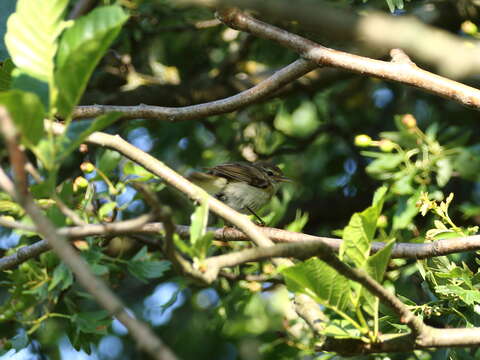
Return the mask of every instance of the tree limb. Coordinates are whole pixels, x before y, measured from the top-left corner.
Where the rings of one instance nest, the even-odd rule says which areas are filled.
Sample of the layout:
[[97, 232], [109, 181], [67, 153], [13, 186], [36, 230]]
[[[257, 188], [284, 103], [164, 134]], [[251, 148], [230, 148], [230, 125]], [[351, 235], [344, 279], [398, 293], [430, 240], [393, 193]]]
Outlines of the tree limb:
[[[440, 76], [421, 69], [410, 61], [381, 61], [327, 48], [302, 37], [256, 19], [234, 8], [218, 11], [218, 17], [226, 24], [235, 29], [248, 32], [254, 35], [277, 42], [283, 46], [289, 48], [298, 53], [304, 58], [314, 62], [319, 66], [330, 66], [343, 69], [364, 75], [368, 75], [413, 86], [478, 110], [480, 109], [480, 90]], [[443, 54], [441, 58], [449, 58]]]

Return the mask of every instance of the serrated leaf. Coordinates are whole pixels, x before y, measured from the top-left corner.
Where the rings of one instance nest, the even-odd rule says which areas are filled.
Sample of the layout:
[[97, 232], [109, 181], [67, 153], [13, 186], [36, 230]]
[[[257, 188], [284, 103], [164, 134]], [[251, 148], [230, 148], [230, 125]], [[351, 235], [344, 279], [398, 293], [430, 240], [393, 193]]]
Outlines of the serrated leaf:
[[344, 311], [349, 304], [350, 300], [350, 285], [348, 279], [320, 260], [316, 258], [312, 258], [304, 262], [299, 263], [294, 266], [286, 268], [281, 271], [285, 279], [287, 287], [290, 291], [298, 293], [303, 293], [311, 297], [318, 302], [335, 310]]
[[57, 38], [63, 30], [65, 26], [63, 19], [68, 0], [17, 0], [16, 12], [9, 17], [7, 24], [7, 32], [5, 38], [6, 45], [12, 59], [16, 66], [31, 75], [48, 83], [52, 80], [53, 75], [54, 63], [53, 59], [57, 51]]
[[110, 325], [111, 321], [112, 321], [107, 311], [101, 310], [100, 311], [82, 312], [75, 314], [71, 317], [71, 321], [75, 324], [77, 328], [76, 330], [87, 333], [100, 334], [106, 334], [108, 325]]
[[60, 263], [55, 269], [53, 273], [52, 279], [48, 287], [48, 291], [52, 291], [55, 287], [61, 283], [60, 290], [64, 290], [70, 286], [73, 282], [73, 275], [71, 271], [64, 263]]
[[386, 187], [381, 187], [375, 193], [372, 206], [360, 213], [356, 213], [352, 216], [348, 225], [344, 228], [342, 237], [344, 241], [342, 243], [339, 254], [340, 259], [353, 263], [354, 266], [358, 268], [364, 268], [368, 259], [372, 242], [375, 234], [376, 226], [379, 217], [381, 213], [386, 192]]
[[356, 267], [360, 268], [364, 267], [370, 252], [370, 246], [374, 233], [378, 216], [376, 218], [377, 211], [373, 206], [360, 213], [355, 213], [351, 218], [349, 224], [343, 229], [343, 240], [340, 252], [340, 259], [353, 263]]
[[140, 280], [145, 281], [148, 279], [158, 278], [162, 277], [164, 273], [170, 269], [171, 263], [168, 261], [162, 261], [154, 260], [152, 261], [132, 261], [128, 263], [128, 268], [129, 272]]
[[91, 271], [97, 276], [103, 276], [109, 273], [110, 271], [108, 266], [96, 263], [92, 263], [94, 264], [90, 264]]
[[148, 251], [147, 246], [143, 246], [131, 259], [132, 262], [138, 261], [146, 259], [147, 255], [148, 255]]
[[4, 105], [8, 110], [9, 114], [22, 136], [22, 138], [27, 146], [31, 148], [43, 137], [44, 131], [43, 121], [44, 121], [45, 112], [44, 108], [36, 94], [15, 90], [10, 90], [5, 92], [0, 93], [0, 105]]
[[[379, 251], [370, 257], [367, 262], [367, 273], [371, 276], [378, 282], [382, 281], [395, 243], [395, 239], [392, 239]], [[363, 305], [365, 309], [368, 313], [376, 318], [378, 317], [379, 299], [366, 290], [362, 288], [362, 294], [365, 301]]]
[[435, 291], [439, 294], [452, 298], [459, 297], [465, 304], [469, 305], [480, 304], [480, 293], [478, 289], [472, 290], [465, 289], [457, 285], [441, 285], [435, 287]]
[[55, 80], [58, 87], [61, 90], [58, 97], [58, 110], [61, 115], [68, 118], [73, 108], [79, 101], [85, 89], [89, 79], [93, 71], [104, 54], [120, 31], [122, 26], [128, 18], [127, 14], [119, 6], [113, 5], [111, 6], [99, 7], [95, 9], [87, 15], [75, 21], [74, 25], [67, 29], [61, 38], [56, 62], [57, 66], [57, 70], [55, 73]]

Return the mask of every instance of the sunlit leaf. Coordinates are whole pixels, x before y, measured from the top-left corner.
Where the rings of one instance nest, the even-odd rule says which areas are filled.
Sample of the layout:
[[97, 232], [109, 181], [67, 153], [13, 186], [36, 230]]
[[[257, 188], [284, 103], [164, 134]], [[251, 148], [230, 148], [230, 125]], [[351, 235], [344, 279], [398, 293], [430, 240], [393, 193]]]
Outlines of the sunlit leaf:
[[78, 102], [86, 87], [88, 81], [97, 64], [120, 31], [121, 27], [128, 18], [127, 14], [119, 6], [114, 5], [97, 8], [87, 15], [75, 21], [74, 25], [67, 29], [61, 38], [58, 54], [56, 59], [57, 69], [55, 76], [56, 84], [60, 90], [58, 101], [58, 110], [62, 116], [68, 117], [73, 108]]

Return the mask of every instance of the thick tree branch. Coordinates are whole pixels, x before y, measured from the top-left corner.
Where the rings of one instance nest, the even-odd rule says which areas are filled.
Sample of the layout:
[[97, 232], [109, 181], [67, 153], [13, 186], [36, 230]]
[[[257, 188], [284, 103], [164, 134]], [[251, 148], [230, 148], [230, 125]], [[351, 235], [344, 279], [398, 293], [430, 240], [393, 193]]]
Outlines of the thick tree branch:
[[[105, 236], [147, 234], [156, 235], [165, 232], [164, 223], [147, 223], [151, 215], [143, 215], [135, 219], [110, 223], [68, 227], [57, 229], [59, 234], [69, 239], [77, 239], [89, 236]], [[393, 248], [391, 258], [423, 259], [463, 252], [480, 250], [480, 235], [464, 237], [443, 239], [427, 243], [396, 243]], [[304, 242], [310, 242], [321, 241], [336, 252], [340, 247], [342, 240], [337, 238], [322, 237], [273, 228], [264, 227], [259, 230], [271, 240], [276, 243], [292, 243], [299, 248], [303, 247]], [[42, 240], [34, 244], [22, 247], [14, 254], [0, 258], [0, 270], [10, 269], [29, 259], [33, 258], [50, 249], [46, 241]], [[248, 241], [249, 237], [239, 229], [230, 228], [211, 228], [207, 230], [213, 232], [215, 240], [223, 241]], [[0, 226], [26, 231], [37, 232], [34, 227], [19, 222], [11, 221], [0, 218]], [[183, 225], [175, 225], [174, 231], [184, 238], [189, 237], [189, 226]], [[385, 244], [381, 242], [372, 242], [372, 254], [383, 248]], [[149, 241], [152, 245], [159, 246], [158, 241], [153, 238]], [[312, 250], [307, 256], [317, 256], [316, 248]]]
[[254, 103], [270, 95], [287, 84], [297, 79], [318, 67], [318, 65], [303, 59], [299, 59], [291, 64], [277, 71], [273, 75], [251, 88], [235, 95], [227, 98], [202, 104], [179, 107], [170, 107], [150, 106], [142, 104], [137, 106], [120, 106], [100, 105], [78, 106], [74, 112], [73, 117], [78, 119], [85, 118], [91, 118], [109, 112], [123, 112], [123, 118], [130, 119], [139, 118], [161, 120], [173, 122], [204, 118], [204, 117], [231, 112], [238, 109]]
[[334, 38], [350, 41], [354, 40], [375, 51], [385, 52], [392, 48], [401, 48], [422, 62], [434, 65], [443, 75], [459, 78], [477, 74], [480, 70], [480, 49], [465, 44], [465, 39], [421, 22], [416, 18], [408, 16], [395, 16], [371, 10], [360, 16], [352, 9], [342, 9], [322, 1], [298, 0], [294, 2], [287, 0], [182, 0], [186, 2], [214, 7], [225, 6], [234, 6], [242, 8], [255, 10], [264, 16], [277, 20], [292, 20], [310, 31], [315, 31], [323, 35], [328, 32], [330, 38]]
[[[254, 35], [274, 41], [297, 52], [304, 58], [316, 63], [320, 66], [330, 66], [343, 69], [364, 75], [368, 75], [413, 86], [478, 110], [480, 109], [480, 90], [440, 76], [421, 69], [409, 61], [381, 61], [327, 48], [302, 37], [291, 33], [274, 26], [258, 20], [234, 8], [218, 11], [218, 17], [229, 26], [235, 29], [248, 32]], [[442, 52], [442, 58], [454, 58], [446, 56]]]

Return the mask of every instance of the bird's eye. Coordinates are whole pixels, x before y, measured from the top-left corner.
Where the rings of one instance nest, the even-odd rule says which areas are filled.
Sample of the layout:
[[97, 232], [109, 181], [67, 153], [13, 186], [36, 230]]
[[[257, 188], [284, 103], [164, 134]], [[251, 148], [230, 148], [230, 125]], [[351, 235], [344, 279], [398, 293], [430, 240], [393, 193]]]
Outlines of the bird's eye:
[[266, 172], [268, 176], [273, 176], [274, 174], [275, 173], [271, 170], [267, 169]]

